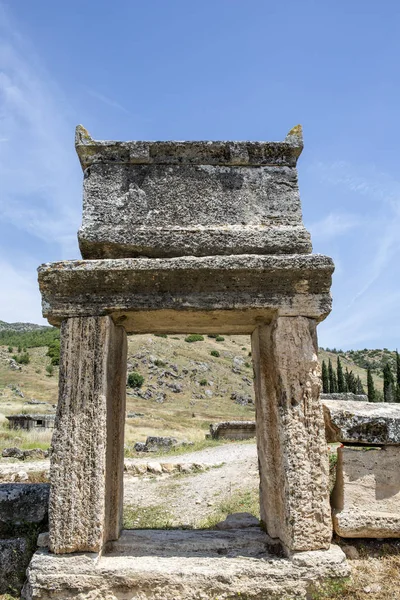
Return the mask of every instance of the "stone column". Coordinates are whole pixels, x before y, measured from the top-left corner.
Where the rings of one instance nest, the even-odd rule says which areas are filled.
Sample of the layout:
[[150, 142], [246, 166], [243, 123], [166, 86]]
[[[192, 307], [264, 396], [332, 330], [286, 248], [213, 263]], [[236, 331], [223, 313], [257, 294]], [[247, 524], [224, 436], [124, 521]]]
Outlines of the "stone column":
[[74, 317], [63, 321], [61, 328], [61, 346], [58, 405], [52, 447], [50, 476], [51, 484], [49, 515], [50, 550], [57, 554], [70, 552], [85, 551], [99, 552], [106, 541], [118, 538], [122, 523], [123, 481], [123, 464], [127, 344], [124, 328], [115, 327], [110, 317]]
[[270, 324], [257, 327], [252, 336], [252, 354], [255, 372], [256, 418], [258, 454], [260, 475], [260, 502], [261, 518], [270, 537], [279, 539], [286, 553], [328, 548], [333, 534], [329, 501], [328, 472], [328, 458], [322, 409], [319, 399], [320, 387], [320, 369], [317, 356], [316, 324], [314, 320], [302, 317], [278, 317]]

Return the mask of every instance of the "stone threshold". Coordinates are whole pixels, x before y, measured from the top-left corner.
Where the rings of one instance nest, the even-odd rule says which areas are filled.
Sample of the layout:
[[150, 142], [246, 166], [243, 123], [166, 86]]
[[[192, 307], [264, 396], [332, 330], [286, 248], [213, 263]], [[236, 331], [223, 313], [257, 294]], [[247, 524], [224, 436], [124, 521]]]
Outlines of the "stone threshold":
[[205, 600], [212, 599], [227, 600], [243, 596], [250, 599], [283, 599], [306, 598], [313, 582], [327, 578], [339, 578], [348, 576], [350, 571], [344, 554], [338, 546], [331, 545], [329, 549], [296, 553], [287, 558], [279, 558], [270, 552], [271, 540], [258, 526], [225, 531], [203, 530], [141, 530], [123, 531], [119, 540], [108, 544], [103, 555], [84, 553], [54, 555], [43, 549], [35, 553], [28, 570], [28, 580], [23, 593], [24, 600], [86, 598], [92, 600], [102, 599], [113, 600]]

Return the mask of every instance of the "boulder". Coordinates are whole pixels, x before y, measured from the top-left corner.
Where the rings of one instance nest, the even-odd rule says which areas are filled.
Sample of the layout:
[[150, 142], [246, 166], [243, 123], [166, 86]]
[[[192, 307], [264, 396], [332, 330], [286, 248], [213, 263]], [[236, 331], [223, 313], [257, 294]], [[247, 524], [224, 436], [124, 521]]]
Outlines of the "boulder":
[[238, 529], [248, 527], [260, 527], [260, 521], [253, 515], [249, 513], [245, 512], [243, 513], [234, 513], [227, 516], [225, 520], [220, 522], [216, 524], [215, 528], [221, 530]]
[[29, 548], [28, 540], [22, 537], [16, 538], [0, 539], [0, 594], [5, 594], [10, 593], [13, 597], [18, 595], [23, 585], [25, 578], [25, 572], [29, 564], [32, 554]]
[[22, 483], [12, 484], [9, 483], [0, 485], [0, 534], [14, 532], [17, 527], [26, 523], [42, 524], [47, 522], [49, 494], [50, 484], [20, 484]]
[[384, 403], [375, 403], [352, 401], [322, 400], [323, 406], [327, 442], [360, 443], [370, 445], [400, 445], [400, 404]]
[[5, 458], [16, 458], [22, 460], [24, 459], [24, 452], [18, 448], [16, 447], [9, 447], [11, 448], [7, 448], [3, 449], [2, 453], [2, 457]]

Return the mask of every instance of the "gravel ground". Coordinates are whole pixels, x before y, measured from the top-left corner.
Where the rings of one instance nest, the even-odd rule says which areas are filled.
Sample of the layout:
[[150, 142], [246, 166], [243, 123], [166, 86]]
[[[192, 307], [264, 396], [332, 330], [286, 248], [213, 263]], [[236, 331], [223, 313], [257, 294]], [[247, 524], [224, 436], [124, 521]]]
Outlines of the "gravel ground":
[[[212, 512], [214, 505], [234, 492], [240, 489], [258, 488], [258, 478], [257, 450], [255, 444], [232, 444], [225, 445], [185, 454], [172, 458], [164, 459], [160, 458], [156, 461], [175, 463], [201, 463], [210, 466], [209, 470], [197, 474], [172, 476], [168, 475], [138, 477], [126, 476], [124, 480], [124, 504], [133, 504], [141, 506], [147, 506], [165, 504], [172, 516], [172, 525], [195, 525]], [[144, 461], [131, 460], [136, 463]]]

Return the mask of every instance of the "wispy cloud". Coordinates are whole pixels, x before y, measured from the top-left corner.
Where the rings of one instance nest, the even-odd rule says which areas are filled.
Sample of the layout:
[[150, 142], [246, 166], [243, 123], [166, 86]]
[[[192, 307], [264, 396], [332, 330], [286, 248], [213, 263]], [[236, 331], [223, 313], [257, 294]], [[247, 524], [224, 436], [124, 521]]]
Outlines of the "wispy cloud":
[[[334, 245], [341, 264], [340, 276], [335, 280], [334, 288], [337, 295], [333, 313], [321, 328], [324, 337], [330, 340], [329, 345], [340, 345], [350, 347], [384, 336], [393, 340], [400, 335], [400, 324], [397, 318], [397, 308], [400, 297], [399, 289], [400, 285], [396, 274], [400, 260], [400, 182], [389, 174], [381, 171], [374, 166], [356, 167], [344, 162], [336, 162], [329, 164], [317, 163], [311, 167], [321, 181], [346, 193], [346, 198], [353, 198], [351, 213], [332, 213], [318, 223], [311, 225], [314, 240], [323, 239], [328, 243], [341, 235], [342, 243]], [[358, 206], [358, 213], [353, 209]]]
[[101, 102], [111, 107], [121, 111], [127, 114], [131, 113], [123, 106], [118, 102], [111, 98], [96, 91], [89, 88], [85, 88], [87, 93]]
[[62, 253], [77, 252], [76, 243], [72, 243], [72, 231], [78, 228], [80, 216], [80, 189], [79, 172], [73, 149], [73, 127], [68, 115], [70, 110], [62, 95], [38, 61], [34, 51], [15, 29], [4, 9], [0, 6], [1, 16], [0, 23], [0, 136], [8, 142], [0, 145], [0, 177], [2, 188], [0, 203], [0, 215], [3, 221], [7, 221], [47, 241], [60, 242]]
[[[4, 6], [0, 4], [0, 139], [0, 180], [1, 184], [0, 207], [0, 218], [3, 225], [8, 224], [41, 240], [42, 245], [47, 243], [59, 247], [59, 258], [71, 258], [79, 256], [76, 239], [76, 232], [80, 224], [81, 208], [81, 177], [73, 146], [73, 124], [71, 110], [62, 94], [43, 67], [30, 44], [19, 32]], [[14, 293], [0, 296], [0, 320], [7, 316], [21, 321], [24, 304], [32, 297], [37, 315], [36, 320], [40, 319], [39, 293], [28, 293], [24, 281], [37, 288], [34, 258], [28, 246], [24, 249], [31, 260], [32, 277], [15, 266], [12, 256], [1, 258], [2, 280], [4, 284], [3, 272], [8, 274]]]
[[325, 240], [329, 240], [340, 236], [355, 228], [362, 226], [363, 220], [359, 215], [342, 213], [330, 213], [327, 217], [317, 222], [311, 223], [309, 226], [310, 231], [314, 240], [322, 239]]

